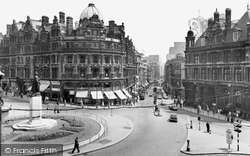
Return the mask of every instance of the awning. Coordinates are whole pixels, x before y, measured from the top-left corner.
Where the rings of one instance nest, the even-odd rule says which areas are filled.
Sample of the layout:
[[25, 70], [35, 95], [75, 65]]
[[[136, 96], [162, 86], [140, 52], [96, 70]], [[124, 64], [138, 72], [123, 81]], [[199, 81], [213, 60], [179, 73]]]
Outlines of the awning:
[[[40, 84], [40, 92], [42, 92], [46, 89], [48, 88], [49, 84]], [[32, 86], [27, 89], [29, 91], [31, 91]]]
[[123, 93], [121, 90], [116, 90], [118, 91], [114, 91], [120, 99], [126, 99], [127, 98]]
[[109, 99], [117, 99], [117, 97], [114, 93], [113, 91], [105, 91], [104, 93], [107, 97]]
[[103, 99], [103, 95], [101, 91], [91, 91], [91, 95], [93, 99]]
[[121, 90], [125, 93], [125, 95], [129, 97], [130, 99], [132, 97], [128, 92], [126, 89]]
[[77, 91], [76, 96], [76, 97], [83, 98], [87, 98], [88, 96], [88, 91]]

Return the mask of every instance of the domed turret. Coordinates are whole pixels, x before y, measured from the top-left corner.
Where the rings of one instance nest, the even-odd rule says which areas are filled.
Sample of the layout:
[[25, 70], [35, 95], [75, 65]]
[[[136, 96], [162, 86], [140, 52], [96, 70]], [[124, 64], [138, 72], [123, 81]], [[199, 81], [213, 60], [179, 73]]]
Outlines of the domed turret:
[[99, 20], [102, 21], [103, 21], [103, 17], [101, 13], [95, 6], [93, 3], [90, 3], [87, 8], [85, 8], [82, 12], [80, 16], [80, 22], [81, 20], [83, 21], [85, 19], [91, 19], [89, 18], [93, 17], [93, 15], [97, 15]]
[[191, 26], [190, 29], [187, 34], [188, 37], [193, 37], [194, 35], [193, 31], [191, 30]]

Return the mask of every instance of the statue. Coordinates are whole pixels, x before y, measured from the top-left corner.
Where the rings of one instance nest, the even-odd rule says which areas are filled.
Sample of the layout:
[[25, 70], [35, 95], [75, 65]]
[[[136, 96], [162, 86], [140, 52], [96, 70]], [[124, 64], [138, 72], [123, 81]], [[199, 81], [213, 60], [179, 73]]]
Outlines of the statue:
[[36, 71], [35, 74], [34, 79], [32, 83], [31, 94], [32, 92], [31, 96], [35, 96], [40, 95], [40, 77], [39, 79], [38, 74]]

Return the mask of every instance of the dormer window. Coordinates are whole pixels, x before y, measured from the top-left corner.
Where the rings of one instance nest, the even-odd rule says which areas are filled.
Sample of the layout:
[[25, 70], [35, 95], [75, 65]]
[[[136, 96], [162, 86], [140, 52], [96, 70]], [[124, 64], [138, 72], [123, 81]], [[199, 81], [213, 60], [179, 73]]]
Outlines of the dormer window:
[[205, 46], [205, 38], [201, 38], [201, 46]]
[[233, 42], [236, 42], [238, 40], [239, 36], [239, 32], [237, 31], [238, 32], [233, 32]]

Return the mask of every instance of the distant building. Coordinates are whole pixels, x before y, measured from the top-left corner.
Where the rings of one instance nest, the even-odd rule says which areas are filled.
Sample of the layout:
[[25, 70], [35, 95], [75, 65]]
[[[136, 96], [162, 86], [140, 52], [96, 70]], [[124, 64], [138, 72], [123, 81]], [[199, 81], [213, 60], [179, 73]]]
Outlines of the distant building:
[[182, 56], [186, 55], [184, 54], [185, 48], [185, 42], [174, 42], [174, 46], [169, 48], [169, 52], [166, 56], [166, 61], [176, 58], [176, 55]]
[[146, 57], [143, 58], [147, 61], [148, 65], [148, 68], [150, 72], [149, 74], [150, 78], [149, 77], [150, 81], [159, 80], [160, 78], [160, 65], [161, 61], [160, 60], [160, 56], [158, 55], [150, 55]]

